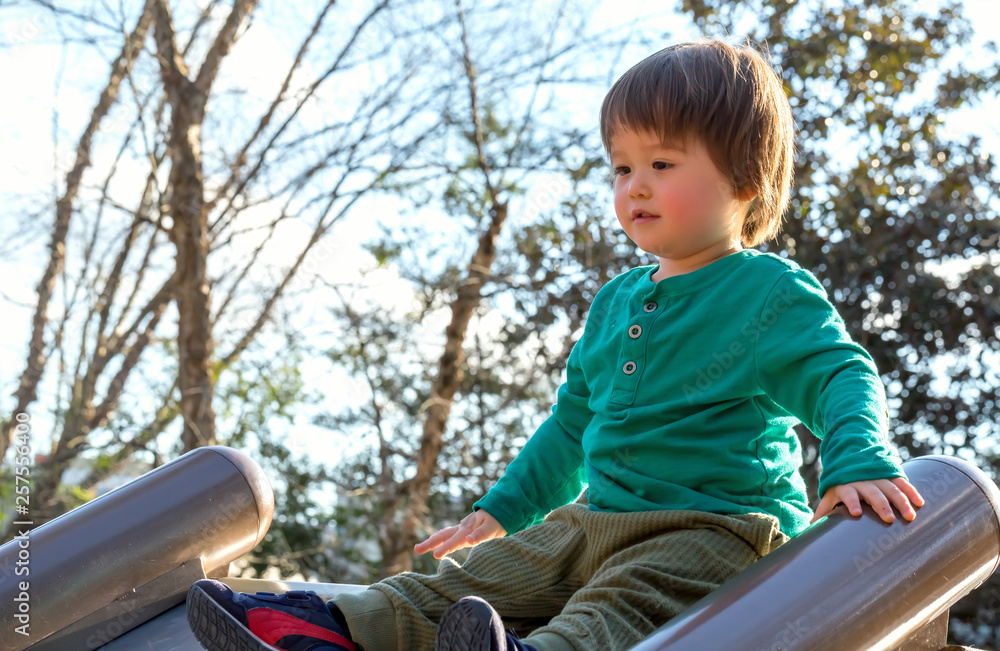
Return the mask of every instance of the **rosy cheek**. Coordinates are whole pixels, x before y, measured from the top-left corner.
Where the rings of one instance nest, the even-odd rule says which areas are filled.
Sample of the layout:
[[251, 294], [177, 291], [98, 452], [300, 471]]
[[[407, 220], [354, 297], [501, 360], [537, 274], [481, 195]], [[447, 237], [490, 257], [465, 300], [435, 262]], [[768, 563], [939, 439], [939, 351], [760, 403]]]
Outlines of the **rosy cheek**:
[[670, 216], [672, 222], [678, 226], [683, 226], [693, 222], [693, 217], [692, 210], [695, 206], [694, 193], [680, 189], [673, 189], [663, 195], [661, 202], [665, 213]]
[[688, 226], [694, 226], [703, 220], [706, 207], [706, 198], [710, 196], [711, 189], [698, 182], [681, 183], [669, 190], [662, 198], [663, 204], [670, 215], [675, 224], [681, 227]]

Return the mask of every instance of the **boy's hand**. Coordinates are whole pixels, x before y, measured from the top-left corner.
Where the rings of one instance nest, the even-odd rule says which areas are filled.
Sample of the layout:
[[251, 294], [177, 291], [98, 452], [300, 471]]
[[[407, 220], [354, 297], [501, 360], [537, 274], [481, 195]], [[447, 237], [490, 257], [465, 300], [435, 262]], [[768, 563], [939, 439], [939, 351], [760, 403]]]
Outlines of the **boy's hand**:
[[890, 501], [896, 506], [905, 519], [912, 520], [917, 516], [912, 505], [920, 506], [924, 505], [924, 500], [915, 487], [904, 478], [893, 478], [852, 482], [832, 487], [828, 489], [818, 505], [814, 516], [810, 524], [832, 511], [837, 504], [843, 502], [853, 516], [859, 516], [862, 512], [859, 496], [865, 500], [886, 523], [894, 522], [895, 516], [890, 505]]
[[461, 549], [474, 546], [482, 542], [496, 538], [505, 536], [507, 532], [493, 517], [484, 510], [480, 509], [463, 518], [459, 525], [444, 528], [431, 535], [428, 539], [415, 545], [414, 550], [418, 555], [433, 550], [435, 559], [439, 559], [452, 552]]

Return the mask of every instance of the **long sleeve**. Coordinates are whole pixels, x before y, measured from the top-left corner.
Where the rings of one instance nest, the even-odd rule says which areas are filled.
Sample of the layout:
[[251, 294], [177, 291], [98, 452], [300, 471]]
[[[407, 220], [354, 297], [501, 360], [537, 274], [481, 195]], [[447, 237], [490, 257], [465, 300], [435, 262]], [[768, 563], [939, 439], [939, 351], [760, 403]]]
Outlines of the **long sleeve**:
[[569, 357], [566, 371], [567, 379], [560, 387], [551, 415], [535, 432], [508, 466], [505, 473], [491, 490], [473, 506], [474, 510], [484, 509], [500, 523], [509, 534], [542, 520], [548, 512], [573, 500], [579, 495], [586, 482], [582, 434], [594, 416], [588, 405], [590, 395], [580, 363], [582, 342], [578, 341], [574, 346]]
[[884, 387], [871, 356], [848, 335], [842, 320], [828, 300], [825, 291], [812, 274], [804, 270], [788, 270], [778, 279], [765, 301], [756, 323], [755, 363], [758, 382], [764, 393], [780, 407], [801, 421], [821, 440], [820, 453], [823, 468], [819, 484], [820, 498], [832, 486], [858, 481], [905, 476], [895, 449], [887, 439], [888, 421]]

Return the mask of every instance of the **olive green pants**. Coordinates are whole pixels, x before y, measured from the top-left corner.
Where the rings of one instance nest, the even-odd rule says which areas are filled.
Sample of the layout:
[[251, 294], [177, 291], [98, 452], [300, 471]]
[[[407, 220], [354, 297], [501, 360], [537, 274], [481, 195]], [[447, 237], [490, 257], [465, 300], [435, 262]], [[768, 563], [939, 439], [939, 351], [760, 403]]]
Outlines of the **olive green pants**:
[[604, 651], [629, 648], [788, 539], [779, 529], [777, 517], [762, 513], [729, 515], [679, 510], [614, 513], [593, 511], [575, 502], [552, 511], [542, 523], [474, 547], [463, 565], [445, 557], [433, 576], [407, 572], [377, 582], [361, 593], [336, 596], [333, 600], [343, 611], [354, 639], [367, 651], [433, 651], [436, 626], [445, 608], [464, 596], [475, 595], [487, 600], [504, 619], [505, 626], [531, 634], [522, 640], [542, 651]]

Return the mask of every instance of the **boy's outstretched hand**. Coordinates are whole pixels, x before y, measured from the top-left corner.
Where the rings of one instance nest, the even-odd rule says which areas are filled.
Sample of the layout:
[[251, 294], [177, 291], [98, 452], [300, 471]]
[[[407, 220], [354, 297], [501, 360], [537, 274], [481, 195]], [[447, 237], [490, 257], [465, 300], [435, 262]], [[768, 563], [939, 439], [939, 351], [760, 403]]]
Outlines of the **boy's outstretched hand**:
[[859, 481], [835, 486], [828, 489], [818, 505], [810, 524], [831, 512], [838, 503], [844, 503], [851, 515], [858, 516], [862, 513], [860, 499], [864, 499], [886, 523], [891, 523], [896, 519], [889, 502], [895, 505], [906, 520], [913, 520], [916, 515], [913, 505], [920, 507], [924, 504], [924, 500], [915, 487], [904, 478], [899, 478]]
[[468, 515], [457, 525], [441, 529], [422, 542], [415, 545], [414, 550], [419, 555], [433, 550], [435, 559], [440, 559], [451, 552], [478, 544], [491, 539], [505, 536], [507, 532], [493, 516], [481, 509]]

